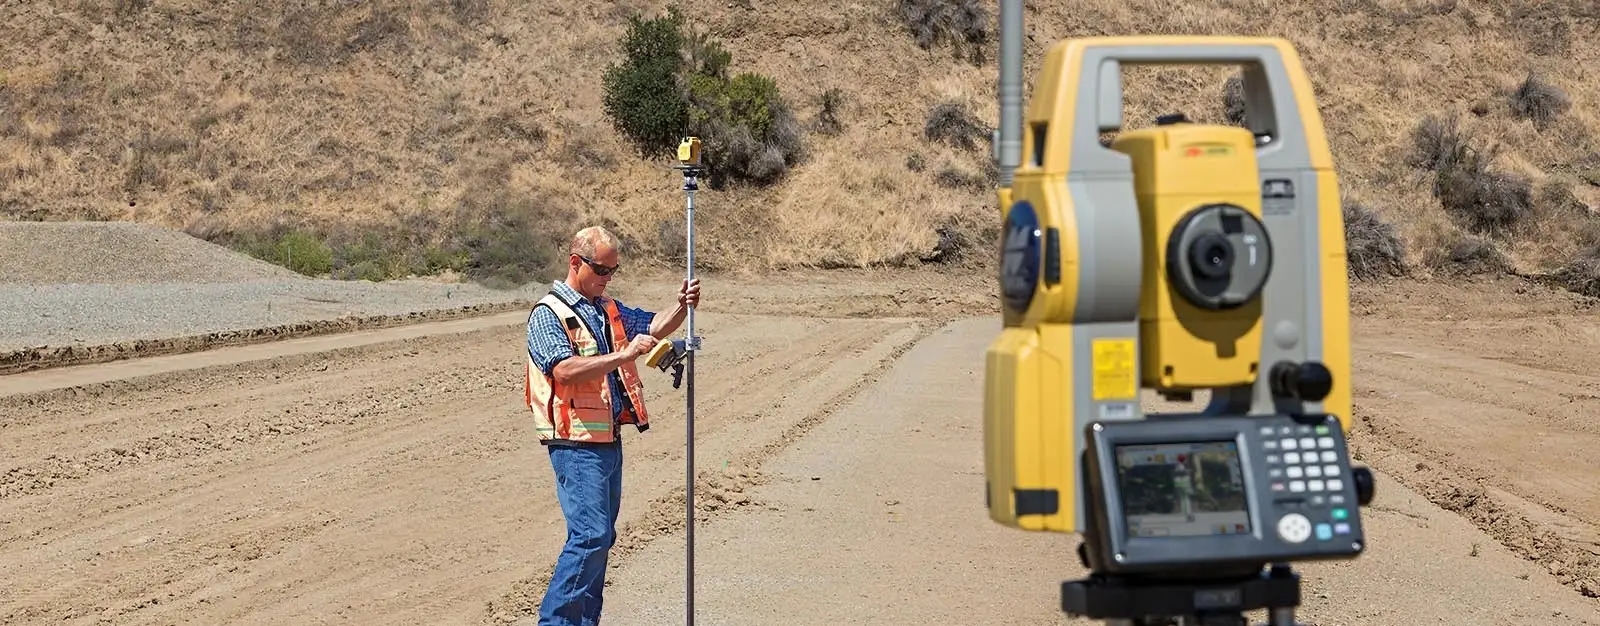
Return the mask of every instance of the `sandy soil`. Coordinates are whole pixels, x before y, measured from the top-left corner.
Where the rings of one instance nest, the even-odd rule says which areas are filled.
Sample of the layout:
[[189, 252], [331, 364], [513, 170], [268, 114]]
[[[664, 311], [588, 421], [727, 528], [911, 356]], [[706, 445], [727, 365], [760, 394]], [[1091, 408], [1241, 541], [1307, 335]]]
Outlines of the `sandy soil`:
[[[203, 354], [27, 373], [0, 378], [0, 572], [0, 624], [527, 624], [564, 533], [543, 451], [533, 441], [519, 398], [520, 317], [506, 316], [220, 350]], [[1008, 530], [986, 521], [981, 493], [981, 356], [997, 321], [955, 314], [989, 301], [966, 282], [922, 277], [814, 284], [748, 281], [734, 298], [735, 280], [709, 281], [697, 391], [697, 624], [1061, 624], [1057, 584], [1080, 574], [1071, 537]], [[1416, 284], [1362, 290], [1357, 295], [1358, 452], [1379, 470], [1379, 500], [1367, 512], [1372, 550], [1359, 561], [1309, 566], [1303, 618], [1323, 626], [1411, 624], [1600, 624], [1595, 532], [1600, 523], [1600, 462], [1583, 453], [1598, 433], [1585, 410], [1600, 393], [1594, 331], [1576, 298], [1499, 283], [1458, 289]], [[624, 526], [614, 565], [606, 624], [683, 623], [683, 394], [653, 371], [650, 390], [659, 427], [628, 442]], [[665, 287], [639, 289], [640, 304], [659, 300]]]

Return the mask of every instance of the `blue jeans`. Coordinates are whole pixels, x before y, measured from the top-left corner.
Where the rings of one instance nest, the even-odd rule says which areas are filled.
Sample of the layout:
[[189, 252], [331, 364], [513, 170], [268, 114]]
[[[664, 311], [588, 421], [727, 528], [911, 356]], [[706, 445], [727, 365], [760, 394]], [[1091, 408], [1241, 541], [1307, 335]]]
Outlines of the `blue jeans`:
[[538, 626], [597, 626], [600, 618], [609, 550], [616, 541], [616, 521], [620, 507], [622, 468], [621, 443], [608, 444], [572, 446], [552, 445], [547, 447], [556, 480], [556, 493], [567, 522], [567, 541], [557, 560], [549, 586], [540, 607]]

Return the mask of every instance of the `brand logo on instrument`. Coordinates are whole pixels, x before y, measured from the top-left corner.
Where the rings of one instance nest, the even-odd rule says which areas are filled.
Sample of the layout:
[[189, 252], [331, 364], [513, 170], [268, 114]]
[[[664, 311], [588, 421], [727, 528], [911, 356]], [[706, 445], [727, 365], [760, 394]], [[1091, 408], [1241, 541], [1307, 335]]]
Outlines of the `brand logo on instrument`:
[[1184, 156], [1189, 157], [1212, 156], [1227, 156], [1233, 153], [1231, 147], [1224, 145], [1205, 145], [1190, 145], [1184, 151]]

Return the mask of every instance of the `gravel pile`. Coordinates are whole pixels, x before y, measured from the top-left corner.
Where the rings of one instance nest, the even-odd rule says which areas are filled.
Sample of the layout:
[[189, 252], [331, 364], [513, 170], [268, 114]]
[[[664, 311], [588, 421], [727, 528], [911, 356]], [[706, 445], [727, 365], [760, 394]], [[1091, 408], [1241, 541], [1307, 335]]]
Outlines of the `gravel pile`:
[[23, 284], [126, 284], [172, 282], [229, 282], [270, 278], [291, 279], [301, 276], [290, 270], [176, 231], [149, 224], [126, 222], [0, 222], [0, 285]]
[[151, 285], [0, 285], [0, 351], [43, 346], [90, 345], [137, 339], [156, 339], [232, 330], [259, 328], [312, 320], [333, 319], [349, 315], [389, 315], [536, 298], [543, 294], [543, 288], [512, 291], [494, 291], [475, 286], [418, 282], [380, 283], [288, 279], [234, 283], [167, 283]]
[[419, 280], [380, 283], [311, 279], [175, 231], [132, 223], [12, 223], [0, 223], [0, 351], [46, 346], [91, 345], [141, 339], [156, 339], [265, 327], [346, 316], [391, 315], [538, 298], [546, 288], [541, 282], [517, 290], [497, 291], [475, 285]]

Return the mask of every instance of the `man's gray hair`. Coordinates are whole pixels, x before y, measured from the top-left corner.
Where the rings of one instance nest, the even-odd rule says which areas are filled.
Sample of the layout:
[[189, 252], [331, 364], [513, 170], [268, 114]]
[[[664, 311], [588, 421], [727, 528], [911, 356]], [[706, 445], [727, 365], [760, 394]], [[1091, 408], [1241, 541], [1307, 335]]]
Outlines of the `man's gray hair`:
[[602, 244], [620, 252], [620, 240], [612, 233], [603, 227], [599, 226], [591, 226], [579, 230], [572, 239], [570, 249], [571, 253], [592, 259], [597, 255], [598, 247]]

